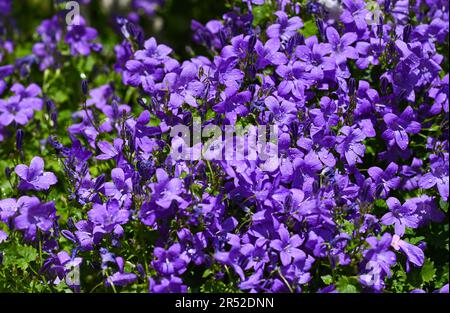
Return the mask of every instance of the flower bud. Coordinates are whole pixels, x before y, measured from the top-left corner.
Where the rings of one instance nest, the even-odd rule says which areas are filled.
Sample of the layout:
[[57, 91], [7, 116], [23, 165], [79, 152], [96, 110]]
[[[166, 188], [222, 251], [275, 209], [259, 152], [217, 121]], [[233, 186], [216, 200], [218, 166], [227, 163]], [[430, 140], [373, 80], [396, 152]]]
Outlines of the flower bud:
[[389, 82], [387, 78], [383, 76], [380, 81], [380, 87], [382, 95], [386, 95], [387, 94], [387, 90]]
[[349, 87], [348, 85], [349, 91], [350, 96], [354, 96], [355, 95], [356, 87], [356, 80], [354, 78], [350, 78], [349, 83]]
[[136, 41], [138, 45], [139, 49], [143, 49], [144, 47], [144, 35], [142, 31], [138, 30], [137, 33], [136, 37]]
[[51, 113], [50, 117], [54, 125], [55, 130], [57, 128], [58, 116], [58, 112], [55, 110], [54, 109]]
[[128, 22], [126, 25], [126, 29], [131, 37], [134, 39], [136, 39], [137, 31], [136, 27], [133, 22]]
[[286, 45], [285, 49], [287, 53], [291, 53], [293, 50], [296, 44], [296, 37], [295, 35], [291, 37], [290, 37], [286, 44]]
[[391, 0], [385, 0], [384, 3], [384, 9], [385, 13], [389, 12], [390, 8]]
[[253, 36], [250, 36], [248, 43], [248, 51], [249, 53], [253, 52], [255, 46], [257, 41], [257, 36], [255, 35], [251, 35]]
[[24, 133], [22, 129], [18, 129], [16, 133], [16, 149], [19, 151], [23, 150], [22, 149], [23, 137]]
[[69, 240], [75, 243], [77, 242], [77, 240], [74, 234], [68, 230], [62, 230], [61, 233], [63, 236], [64, 237]]
[[384, 37], [383, 36], [383, 27], [384, 21], [382, 15], [381, 17], [380, 15], [379, 20], [377, 27], [377, 36], [380, 38]]
[[146, 277], [145, 271], [142, 265], [143, 264], [138, 263], [140, 264], [137, 264], [136, 268], [141, 277], [144, 278]]
[[6, 179], [10, 179], [12, 171], [11, 171], [10, 167], [6, 166], [8, 167], [5, 167], [5, 176], [8, 178]]
[[113, 99], [111, 104], [112, 108], [112, 112], [114, 117], [117, 118], [119, 115], [119, 107], [118, 103], [116, 99]]
[[324, 37], [324, 24], [322, 19], [316, 17], [315, 21], [320, 35], [323, 39]]
[[69, 217], [67, 221], [68, 228], [71, 229], [75, 229], [75, 225], [73, 221], [72, 217]]
[[48, 114], [52, 114], [50, 113], [54, 110], [55, 106], [54, 102], [52, 100], [48, 99], [45, 102], [45, 104], [46, 110]]
[[222, 48], [223, 47], [227, 45], [227, 37], [224, 30], [222, 29], [218, 32], [218, 36], [221, 43]]
[[403, 30], [403, 40], [406, 44], [408, 42], [411, 34], [412, 28], [413, 27], [409, 24], [405, 26]]
[[24, 78], [28, 76], [30, 72], [30, 66], [27, 64], [23, 64], [20, 68], [19, 73], [21, 78]]
[[147, 102], [148, 101], [144, 98], [138, 98], [137, 101], [140, 106], [145, 109], [148, 109]]
[[88, 83], [89, 82], [85, 79], [83, 79], [81, 83], [82, 91], [84, 95], [87, 95], [88, 93], [89, 88]]
[[99, 190], [105, 181], [105, 175], [103, 174], [99, 176], [98, 176], [95, 181], [94, 190]]

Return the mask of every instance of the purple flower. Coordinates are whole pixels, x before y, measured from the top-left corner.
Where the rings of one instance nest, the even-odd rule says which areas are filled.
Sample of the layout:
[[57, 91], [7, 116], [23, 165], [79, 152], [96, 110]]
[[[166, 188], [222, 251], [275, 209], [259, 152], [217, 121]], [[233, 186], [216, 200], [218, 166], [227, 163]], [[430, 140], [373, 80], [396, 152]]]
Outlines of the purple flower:
[[200, 265], [206, 261], [208, 257], [204, 250], [207, 246], [208, 242], [203, 232], [199, 232], [193, 235], [188, 229], [185, 228], [177, 232], [181, 242], [183, 244], [182, 247], [187, 253], [186, 254], [187, 260], [191, 261], [192, 260], [196, 265]]
[[331, 45], [327, 43], [319, 43], [316, 36], [311, 36], [305, 40], [305, 45], [300, 45], [296, 47], [295, 54], [305, 65], [304, 71], [308, 73], [308, 75], [304, 74], [307, 78], [315, 82], [320, 82], [327, 77], [331, 77], [336, 67], [334, 58], [330, 57], [331, 49]]
[[177, 178], [170, 178], [166, 172], [162, 169], [157, 169], [156, 171], [157, 183], [151, 183], [150, 186], [153, 192], [153, 198], [158, 205], [165, 209], [168, 209], [174, 201], [182, 208], [186, 206], [186, 202], [183, 198], [179, 197], [183, 190], [183, 184], [181, 180]]
[[[12, 0], [0, 0], [0, 137], [3, 175], [0, 205], [0, 245], [7, 253], [14, 244], [28, 244], [42, 249], [45, 260], [39, 272], [53, 284], [66, 279], [65, 285], [81, 292], [81, 287], [68, 280], [70, 271], [83, 262], [81, 282], [86, 282], [86, 274], [97, 272], [83, 289], [102, 285], [115, 291], [140, 291], [146, 278], [149, 292], [208, 291], [216, 280], [230, 291], [267, 292], [342, 292], [341, 278], [358, 279], [363, 291], [374, 292], [404, 290], [420, 293], [426, 286], [404, 286], [390, 283], [391, 270], [405, 264], [395, 264], [398, 250], [406, 260], [406, 271], [424, 264], [425, 257], [436, 265], [435, 254], [446, 249], [430, 241], [445, 230], [449, 178], [448, 101], [448, 58], [444, 53], [448, 39], [448, 0], [377, 0], [384, 14], [378, 18], [364, 0], [291, 1], [242, 0], [219, 20], [191, 23], [195, 42], [201, 44], [205, 53], [184, 59], [165, 44], [158, 44], [155, 38], [144, 39], [143, 14], [153, 14], [162, 0], [132, 0], [126, 16], [116, 18], [119, 41], [107, 44], [110, 51], [85, 58], [94, 51], [100, 51], [99, 34], [81, 18], [81, 25], [65, 25], [61, 12], [41, 22], [36, 31], [35, 42], [28, 46], [10, 14]], [[230, 136], [199, 136], [206, 149], [201, 157], [202, 144], [185, 142], [188, 134], [173, 138], [177, 125], [194, 126], [199, 119], [205, 132], [215, 125]], [[80, 71], [83, 88], [69, 91], [62, 69]], [[17, 82], [35, 80], [44, 82], [43, 90], [36, 84], [24, 86]], [[39, 200], [56, 195], [55, 203]], [[32, 47], [32, 55], [22, 55], [27, 47]], [[278, 129], [277, 142], [273, 144], [274, 127]], [[106, 77], [112, 68], [119, 76]], [[257, 152], [249, 144], [257, 139]], [[43, 280], [30, 272], [35, 283]], [[51, 166], [52, 172], [45, 172], [44, 164]], [[46, 158], [32, 155], [42, 151]], [[94, 1], [79, 0], [84, 6]], [[36, 76], [37, 66], [44, 76]], [[231, 134], [229, 126], [239, 127]], [[63, 213], [59, 219], [55, 206]]]
[[436, 290], [432, 293], [447, 293], [448, 295], [449, 291], [449, 285], [448, 283], [446, 284], [441, 288], [437, 290]]
[[285, 227], [281, 226], [278, 232], [280, 239], [271, 240], [270, 247], [279, 252], [281, 262], [283, 266], [287, 266], [293, 261], [303, 260], [307, 257], [304, 252], [298, 248], [303, 242], [299, 235], [294, 235], [291, 237], [288, 231]]
[[113, 232], [115, 235], [120, 236], [122, 235], [124, 231], [121, 225], [128, 223], [130, 213], [128, 210], [120, 208], [119, 201], [115, 199], [111, 199], [105, 204], [94, 204], [92, 209], [87, 213], [90, 221], [99, 226], [107, 233]]
[[368, 41], [358, 41], [355, 47], [359, 55], [358, 60], [357, 58], [356, 65], [361, 69], [365, 69], [369, 67], [369, 65], [379, 65], [379, 59], [383, 52], [386, 48], [386, 41], [382, 39], [378, 38], [374, 36], [371, 36]]
[[425, 189], [429, 189], [436, 185], [440, 195], [446, 202], [449, 196], [449, 154], [444, 152], [444, 158], [439, 157], [439, 156], [434, 154], [430, 155], [430, 172], [422, 176], [419, 181], [419, 187]]
[[112, 146], [108, 141], [101, 141], [97, 143], [98, 148], [103, 152], [103, 153], [97, 156], [96, 155], [96, 159], [103, 160], [108, 160], [116, 157], [121, 154], [123, 146], [123, 140], [118, 138], [115, 138]]
[[168, 105], [170, 109], [178, 109], [184, 103], [186, 103], [193, 107], [197, 107], [198, 106], [196, 98], [202, 96], [205, 88], [204, 84], [197, 79], [198, 75], [198, 68], [195, 64], [190, 62], [185, 62], [181, 74], [170, 73], [165, 76], [162, 83], [166, 86], [171, 93]]
[[93, 250], [93, 246], [99, 244], [105, 234], [105, 230], [103, 229], [102, 225], [97, 225], [97, 226], [93, 223], [89, 221], [81, 220], [75, 224], [76, 229], [75, 235], [81, 248], [86, 251]]
[[128, 285], [132, 283], [137, 279], [137, 275], [133, 273], [130, 273], [124, 272], [124, 259], [121, 257], [116, 257], [114, 261], [118, 267], [118, 271], [116, 272], [112, 275], [107, 277], [105, 284], [108, 286], [114, 285], [115, 286], [124, 286]]
[[113, 285], [116, 286], [124, 286], [128, 285], [132, 283], [137, 280], [137, 275], [133, 273], [125, 273], [117, 272], [107, 278], [106, 283], [107, 286]]
[[185, 258], [182, 254], [181, 247], [179, 243], [175, 243], [166, 250], [160, 247], [156, 247], [154, 250], [154, 255], [156, 259], [152, 262], [152, 266], [160, 273], [164, 275], [179, 275], [185, 272], [187, 266], [187, 262]]
[[34, 117], [34, 111], [38, 111], [42, 109], [43, 102], [42, 99], [37, 97], [41, 92], [41, 90], [39, 86], [35, 84], [30, 84], [26, 89], [23, 85], [16, 83], [11, 88], [11, 90], [15, 95], [6, 100], [7, 101], [0, 99], [0, 124], [7, 126], [14, 122], [20, 125], [25, 125]]
[[421, 126], [419, 122], [414, 121], [414, 110], [409, 106], [398, 116], [392, 113], [385, 114], [383, 118], [387, 126], [386, 132], [385, 130], [382, 135], [384, 139], [389, 140], [394, 139], [400, 149], [404, 150], [407, 149], [409, 141], [408, 134], [416, 134], [421, 131]]
[[239, 288], [242, 290], [249, 290], [249, 292], [256, 292], [261, 289], [261, 286], [264, 282], [263, 275], [263, 271], [262, 269], [258, 269], [258, 270], [244, 281], [243, 281], [239, 284]]
[[31, 161], [29, 167], [25, 165], [21, 164], [17, 165], [15, 169], [15, 173], [20, 177], [19, 190], [47, 190], [53, 185], [57, 183], [57, 179], [55, 175], [51, 172], [44, 172], [44, 162], [42, 158], [38, 157], [34, 157]]
[[276, 65], [285, 64], [288, 60], [285, 54], [279, 51], [280, 47], [280, 41], [277, 39], [269, 39], [264, 45], [259, 41], [256, 42], [255, 47], [256, 52], [258, 57], [256, 65], [258, 69], [263, 69], [270, 65]]
[[246, 259], [246, 264], [243, 270], [248, 270], [252, 268], [256, 271], [260, 269], [264, 269], [266, 263], [270, 262], [269, 256], [267, 252], [267, 240], [263, 238], [258, 238], [254, 245], [250, 243], [242, 245], [240, 251]]
[[15, 215], [18, 210], [27, 200], [27, 198], [22, 197], [17, 200], [13, 198], [4, 199], [0, 200], [0, 221], [7, 223], [9, 219]]
[[362, 142], [366, 137], [360, 129], [352, 127], [347, 126], [343, 126], [338, 133], [342, 134], [337, 136], [337, 142], [336, 151], [342, 155], [340, 156], [345, 156], [346, 161], [350, 165], [354, 165], [357, 163], [362, 163], [362, 158], [365, 152], [365, 146]]
[[420, 226], [424, 225], [431, 221], [434, 222], [442, 222], [446, 215], [438, 208], [434, 197], [432, 197], [425, 195], [421, 195], [420, 197], [412, 198], [407, 200], [407, 202], [412, 201], [416, 207], [415, 213], [418, 217]]
[[358, 53], [355, 48], [351, 46], [357, 39], [356, 33], [351, 32], [345, 33], [341, 38], [337, 30], [330, 25], [326, 30], [326, 34], [328, 41], [331, 45], [333, 53], [334, 58], [336, 59], [336, 64], [340, 65], [344, 63], [349, 59], [358, 59]]
[[[233, 125], [237, 120], [238, 116], [246, 116], [249, 112], [248, 108], [245, 104], [251, 100], [251, 95], [249, 91], [245, 91], [237, 93], [233, 93], [229, 96], [225, 91], [221, 96], [223, 101], [220, 102], [213, 107], [214, 111], [220, 113], [224, 113], [229, 122]], [[232, 92], [231, 88], [235, 88], [232, 86], [229, 91]]]
[[194, 42], [204, 45], [209, 48], [216, 49], [220, 49], [225, 44], [224, 35], [221, 40], [218, 35], [224, 28], [221, 21], [217, 20], [211, 20], [204, 25], [199, 22], [195, 20], [191, 20], [191, 29], [193, 33], [193, 38]]
[[188, 289], [186, 285], [183, 284], [183, 280], [181, 278], [171, 275], [170, 278], [163, 278], [158, 282], [153, 279], [154, 278], [149, 278], [149, 290], [150, 292], [161, 293], [186, 293]]
[[346, 26], [350, 31], [355, 31], [359, 34], [364, 33], [367, 29], [367, 24], [366, 19], [369, 12], [365, 7], [366, 5], [365, 1], [361, 0], [343, 0], [342, 2], [344, 9], [340, 15], [340, 19]]
[[394, 225], [396, 235], [402, 236], [405, 231], [405, 227], [417, 228], [419, 221], [415, 213], [416, 209], [416, 204], [411, 201], [407, 201], [402, 205], [399, 200], [393, 197], [391, 197], [386, 200], [386, 202], [389, 208], [390, 212], [386, 213], [381, 219], [381, 223], [385, 225]]
[[114, 168], [111, 173], [112, 182], [105, 183], [105, 195], [123, 202], [128, 202], [132, 188], [132, 182], [131, 177], [126, 177], [124, 172], [122, 168]]
[[82, 262], [82, 257], [72, 257], [65, 251], [61, 251], [56, 254], [52, 254], [49, 258], [45, 260], [43, 267], [46, 271], [46, 274], [51, 276], [55, 285], [58, 285], [64, 279], [67, 285], [73, 288], [79, 287], [79, 281], [73, 281], [69, 274], [71, 272], [76, 268], [78, 268]]
[[396, 176], [398, 169], [398, 164], [391, 162], [384, 171], [378, 167], [372, 167], [368, 169], [368, 173], [373, 180], [375, 185], [376, 193], [378, 195], [382, 198], [386, 198], [389, 193], [391, 189], [397, 189], [400, 183], [400, 178]]
[[125, 40], [120, 44], [119, 44], [114, 47], [114, 51], [117, 59], [116, 63], [114, 65], [114, 69], [118, 72], [122, 72], [124, 71], [126, 62], [131, 59], [133, 55], [132, 46], [130, 42], [126, 40]]
[[432, 88], [431, 87], [427, 95], [434, 100], [431, 108], [430, 109], [430, 114], [438, 114], [442, 111], [449, 113], [449, 74], [446, 74], [441, 81], [438, 77], [435, 81]]
[[12, 5], [12, 1], [10, 0], [0, 0], [0, 16], [6, 16], [10, 14], [11, 13]]
[[289, 18], [285, 12], [281, 11], [277, 11], [275, 14], [278, 18], [277, 23], [270, 25], [267, 29], [266, 33], [269, 38], [274, 38], [279, 39], [282, 41], [286, 41], [296, 33], [299, 28], [304, 27], [300, 17], [296, 16]]
[[146, 50], [140, 50], [136, 51], [135, 55], [135, 59], [142, 62], [144, 64], [150, 66], [156, 66], [164, 62], [169, 60], [169, 54], [172, 53], [172, 49], [164, 44], [157, 44], [156, 39], [152, 37], [145, 42], [144, 46]]
[[232, 58], [236, 57], [239, 59], [245, 59], [249, 52], [250, 53], [254, 51], [249, 51], [249, 44], [250, 36], [238, 35], [240, 36], [233, 37], [231, 40], [231, 45], [228, 45], [222, 48], [221, 53], [221, 57], [224, 59]]
[[[424, 255], [423, 250], [401, 239], [400, 238], [401, 235], [395, 234], [392, 238], [391, 246], [396, 250], [399, 250], [403, 252], [407, 257], [408, 264], [410, 262], [419, 267], [423, 265], [424, 261]], [[406, 266], [409, 268], [409, 265]]]
[[162, 44], [158, 45], [154, 38], [150, 38], [145, 42], [144, 47], [146, 49], [136, 51], [134, 55], [134, 59], [127, 61], [125, 65], [125, 70], [123, 73], [123, 82], [132, 86], [140, 86], [149, 94], [155, 93], [158, 87], [158, 83], [162, 81], [166, 72], [168, 72], [178, 67], [179, 63], [175, 60], [169, 57], [169, 55], [173, 50], [167, 46]]
[[294, 103], [283, 99], [278, 99], [272, 96], [268, 96], [264, 101], [265, 104], [269, 110], [274, 121], [281, 126], [288, 125], [295, 119], [295, 115], [296, 109]]
[[69, 25], [67, 28], [67, 33], [65, 37], [65, 42], [70, 45], [70, 50], [72, 55], [78, 55], [78, 54], [86, 56], [90, 54], [91, 50], [96, 51], [101, 51], [101, 44], [91, 42], [97, 38], [97, 31], [93, 28], [85, 26], [87, 25], [83, 17], [79, 16], [79, 24], [75, 25]]
[[23, 105], [21, 102], [21, 96], [12, 96], [7, 101], [0, 99], [0, 124], [7, 126], [14, 122], [20, 125], [26, 125], [33, 116], [34, 114], [32, 109]]
[[13, 220], [16, 228], [25, 232], [25, 237], [33, 241], [36, 237], [38, 229], [45, 233], [51, 230], [56, 219], [56, 211], [54, 202], [41, 203], [37, 197], [32, 197], [24, 196], [19, 199], [18, 204], [20, 204], [19, 211], [19, 215]]
[[[0, 243], [1, 243], [7, 240], [8, 238], [8, 234], [2, 230], [0, 230]], [[0, 259], [1, 261], [1, 257]]]
[[[2, 79], [11, 75], [14, 73], [14, 66], [12, 65], [2, 65], [4, 66], [0, 66], [0, 79]], [[0, 93], [1, 95], [1, 91]]]
[[147, 15], [154, 15], [156, 10], [158, 9], [158, 7], [164, 3], [164, 0], [132, 0], [132, 5], [134, 8], [143, 10]]
[[396, 263], [396, 257], [394, 253], [389, 250], [392, 240], [392, 236], [386, 232], [379, 240], [373, 236], [366, 239], [366, 241], [371, 247], [363, 252], [364, 261], [362, 263], [362, 272], [364, 273], [359, 276], [359, 281], [364, 285], [372, 288], [377, 291], [381, 291], [385, 287], [384, 280], [385, 276], [390, 277], [391, 275], [390, 267]]
[[41, 36], [42, 42], [35, 43], [32, 49], [34, 55], [37, 57], [39, 65], [40, 70], [42, 71], [52, 66], [55, 62], [55, 58], [58, 56], [57, 45], [61, 40], [62, 36], [62, 28], [59, 22], [59, 18], [56, 14], [53, 18], [49, 19], [43, 21], [37, 29], [37, 33]]
[[322, 164], [316, 153], [314, 151], [310, 151], [303, 159], [299, 158], [296, 158], [293, 165], [295, 170], [294, 171], [293, 182], [292, 187], [297, 188], [303, 191], [307, 196], [311, 196], [313, 192], [313, 185], [318, 172], [322, 170]]

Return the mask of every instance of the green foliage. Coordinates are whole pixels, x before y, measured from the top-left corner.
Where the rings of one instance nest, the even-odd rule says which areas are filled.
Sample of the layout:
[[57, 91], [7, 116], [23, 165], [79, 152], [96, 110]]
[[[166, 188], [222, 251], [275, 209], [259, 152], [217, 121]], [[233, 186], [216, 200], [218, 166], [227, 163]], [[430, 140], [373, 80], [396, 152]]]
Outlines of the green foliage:
[[436, 270], [434, 267], [434, 262], [427, 259], [423, 266], [421, 270], [421, 273], [422, 281], [426, 283], [431, 281], [434, 277], [436, 272]]
[[273, 5], [269, 2], [263, 5], [254, 7], [253, 10], [253, 25], [256, 26], [261, 25], [269, 21], [273, 15], [274, 10], [273, 9]]
[[2, 265], [9, 268], [13, 268], [16, 267], [24, 271], [30, 267], [32, 262], [36, 261], [37, 257], [38, 257], [38, 253], [35, 248], [31, 246], [23, 245], [17, 243], [13, 245], [9, 245], [3, 250], [4, 256], [3, 263]]
[[347, 277], [343, 276], [337, 281], [336, 286], [336, 287], [339, 292], [346, 293], [354, 293], [358, 292], [358, 287], [356, 286], [360, 285], [355, 277]]
[[333, 281], [333, 279], [331, 275], [323, 275], [325, 276], [321, 276], [322, 281], [327, 285], [330, 285]]
[[316, 24], [314, 20], [307, 20], [306, 22], [305, 20], [304, 26], [300, 31], [301, 35], [302, 33], [304, 37], [307, 38], [314, 35], [318, 35], [318, 29]]

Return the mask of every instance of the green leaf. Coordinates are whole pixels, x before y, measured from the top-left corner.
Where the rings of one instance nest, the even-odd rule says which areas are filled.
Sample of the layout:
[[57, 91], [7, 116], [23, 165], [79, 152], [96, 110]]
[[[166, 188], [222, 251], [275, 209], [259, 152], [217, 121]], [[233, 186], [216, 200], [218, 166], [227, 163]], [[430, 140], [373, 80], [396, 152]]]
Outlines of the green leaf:
[[445, 201], [441, 198], [439, 202], [440, 208], [446, 213], [448, 212], [449, 204], [447, 201]]
[[58, 104], [63, 103], [67, 101], [69, 97], [68, 96], [66, 93], [60, 90], [57, 90], [52, 96], [53, 100]]
[[370, 155], [374, 156], [376, 155], [376, 151], [373, 146], [369, 145], [366, 145], [366, 153]]
[[307, 38], [311, 36], [319, 34], [318, 33], [318, 29], [316, 25], [315, 20], [311, 19], [312, 20], [309, 20], [304, 23], [304, 27], [300, 30], [300, 33], [303, 34], [304, 37]]
[[333, 281], [333, 279], [331, 275], [323, 275], [325, 276], [321, 276], [322, 281], [327, 285], [330, 285]]
[[4, 250], [4, 256], [3, 265], [6, 267], [16, 266], [23, 270], [26, 270], [31, 262], [35, 261], [38, 255], [37, 251], [34, 247], [23, 245], [15, 244], [8, 247]]
[[203, 278], [205, 278], [211, 275], [212, 273], [213, 275], [213, 271], [210, 269], [206, 269], [203, 274], [202, 277]]
[[419, 237], [414, 237], [410, 239], [409, 240], [410, 243], [414, 245], [415, 245], [419, 242], [424, 240], [426, 238], [423, 236], [417, 236]]
[[421, 275], [423, 282], [428, 282], [432, 281], [435, 275], [436, 271], [436, 270], [434, 267], [434, 262], [427, 259], [423, 266], [421, 270]]
[[356, 286], [357, 282], [355, 278], [347, 277], [341, 277], [337, 283], [336, 286], [337, 290], [342, 293], [354, 293], [358, 292], [358, 290]]
[[87, 72], [91, 72], [96, 62], [95, 58], [92, 55], [88, 57], [85, 64], [84, 65], [84, 71]]
[[347, 220], [345, 220], [342, 222], [343, 230], [344, 232], [351, 235], [353, 232], [355, 228], [355, 225], [351, 222]]
[[376, 201], [375, 199], [375, 206], [382, 208], [386, 208], [387, 209], [388, 207], [385, 200], [381, 199], [377, 199]]
[[216, 112], [211, 109], [208, 109], [207, 113], [206, 114], [206, 120], [211, 120], [215, 118], [216, 116]]
[[267, 3], [266, 4], [259, 6], [254, 7], [253, 10], [253, 25], [255, 26], [260, 25], [266, 21], [269, 20], [272, 14], [272, 10], [270, 5], [271, 4]]

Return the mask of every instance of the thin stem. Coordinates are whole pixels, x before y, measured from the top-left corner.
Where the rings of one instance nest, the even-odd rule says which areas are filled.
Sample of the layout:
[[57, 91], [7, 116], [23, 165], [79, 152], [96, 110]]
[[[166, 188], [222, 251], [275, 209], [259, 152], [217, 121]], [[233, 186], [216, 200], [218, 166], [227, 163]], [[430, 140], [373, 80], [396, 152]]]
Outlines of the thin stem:
[[281, 272], [279, 267], [277, 270], [277, 271], [280, 277], [285, 284], [288, 288], [291, 293], [294, 293], [294, 291], [289, 283], [282, 273]]

